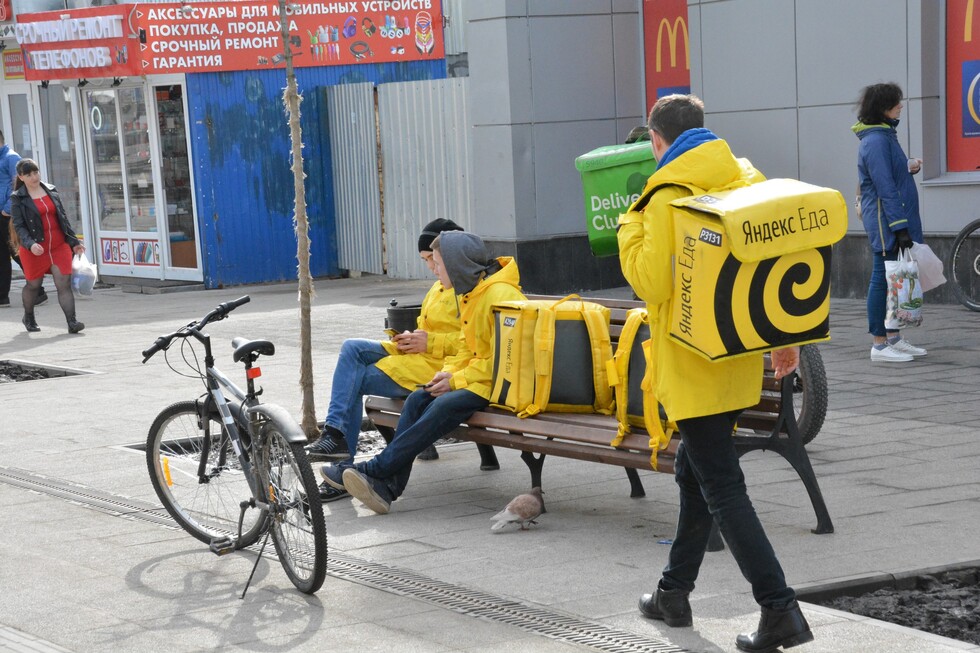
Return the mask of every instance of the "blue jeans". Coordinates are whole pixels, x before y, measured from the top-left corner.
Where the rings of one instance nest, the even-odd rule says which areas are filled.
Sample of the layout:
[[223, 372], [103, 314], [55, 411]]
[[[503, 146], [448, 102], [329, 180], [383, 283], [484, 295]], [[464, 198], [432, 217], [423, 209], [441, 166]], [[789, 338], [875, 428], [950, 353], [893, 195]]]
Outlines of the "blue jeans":
[[[885, 260], [897, 260], [897, 251], [882, 255], [880, 252], [873, 252], [873, 268], [868, 290], [867, 303], [867, 311], [870, 335], [878, 337], [886, 337], [886, 331], [884, 324], [886, 315], [887, 283], [885, 268]], [[897, 333], [890, 329], [887, 333]]]
[[423, 390], [417, 390], [409, 395], [402, 409], [392, 442], [381, 452], [372, 459], [355, 465], [359, 471], [382, 482], [390, 495], [389, 500], [398, 499], [407, 485], [416, 456], [439, 439], [447, 435], [474, 413], [488, 405], [488, 400], [468, 390], [460, 389], [435, 397]]
[[403, 398], [409, 395], [409, 390], [405, 389], [376, 367], [375, 363], [388, 355], [379, 342], [365, 339], [347, 339], [342, 345], [334, 373], [331, 391], [331, 398], [325, 423], [343, 432], [351, 453], [356, 453], [363, 413], [363, 396], [369, 394], [392, 398]]
[[726, 413], [678, 421], [682, 440], [675, 457], [675, 479], [680, 489], [680, 506], [677, 529], [660, 585], [667, 590], [693, 591], [706, 548], [713, 520], [717, 522], [724, 538], [744, 577], [750, 582], [755, 600], [763, 607], [780, 610], [795, 600], [795, 592], [786, 585], [784, 574], [749, 498], [731, 433], [740, 411]]

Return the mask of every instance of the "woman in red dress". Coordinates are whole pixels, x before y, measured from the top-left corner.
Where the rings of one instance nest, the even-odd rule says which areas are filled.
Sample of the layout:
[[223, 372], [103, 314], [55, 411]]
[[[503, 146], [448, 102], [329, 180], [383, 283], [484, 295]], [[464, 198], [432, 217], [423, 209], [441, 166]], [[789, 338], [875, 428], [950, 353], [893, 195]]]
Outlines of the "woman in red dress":
[[51, 273], [57, 290], [59, 303], [66, 317], [69, 333], [79, 333], [85, 326], [76, 319], [74, 298], [71, 288], [72, 255], [84, 253], [85, 248], [77, 238], [68, 220], [60, 198], [54, 186], [41, 181], [37, 164], [32, 159], [24, 158], [17, 163], [16, 170], [17, 174], [11, 199], [11, 214], [13, 227], [20, 242], [19, 253], [26, 280], [22, 295], [25, 313], [22, 321], [28, 332], [40, 331], [34, 316], [34, 307], [45, 273]]

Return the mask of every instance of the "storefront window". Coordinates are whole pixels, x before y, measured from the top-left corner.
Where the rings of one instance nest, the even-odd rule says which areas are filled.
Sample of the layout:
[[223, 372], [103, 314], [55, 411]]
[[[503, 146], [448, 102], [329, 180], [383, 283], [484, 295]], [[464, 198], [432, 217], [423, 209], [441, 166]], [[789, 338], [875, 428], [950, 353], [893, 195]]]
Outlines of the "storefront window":
[[127, 181], [131, 230], [139, 232], [156, 231], [157, 225], [151, 160], [146, 106], [143, 89], [139, 87], [118, 90], [118, 100], [124, 137], [124, 171]]
[[127, 225], [121, 161], [115, 91], [99, 91], [85, 92], [85, 113], [90, 131], [94, 169], [95, 191], [94, 202], [97, 212], [100, 231], [128, 231]]
[[183, 268], [197, 268], [196, 240], [190, 179], [190, 172], [182, 95], [182, 86], [155, 86], [158, 111], [161, 146], [161, 166], [168, 225], [171, 266]]
[[101, 231], [116, 231], [153, 232], [157, 227], [145, 99], [141, 88], [112, 90], [96, 90], [85, 92], [85, 109], [90, 131], [93, 155], [96, 201]]
[[38, 87], [38, 94], [41, 110], [42, 137], [46, 154], [46, 170], [44, 177], [59, 188], [59, 193], [71, 222], [80, 235], [85, 225], [80, 212], [80, 192], [78, 168], [75, 153], [75, 144], [69, 96], [70, 91], [68, 86], [51, 84], [48, 88]]
[[8, 96], [9, 114], [13, 133], [7, 135], [6, 141], [21, 157], [35, 159], [28, 101], [27, 93], [19, 93]]

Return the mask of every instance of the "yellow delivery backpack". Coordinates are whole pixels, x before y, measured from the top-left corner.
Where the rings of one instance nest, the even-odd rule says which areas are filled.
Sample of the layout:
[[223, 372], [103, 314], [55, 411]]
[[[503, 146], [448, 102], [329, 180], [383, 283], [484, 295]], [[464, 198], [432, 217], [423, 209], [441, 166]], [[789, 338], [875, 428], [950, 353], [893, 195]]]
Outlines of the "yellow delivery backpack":
[[741, 355], [829, 339], [831, 246], [844, 236], [847, 226], [846, 204], [840, 192], [790, 179], [772, 179], [732, 190], [707, 192], [671, 201], [674, 221], [675, 254], [674, 295], [669, 330], [670, 338], [710, 360]]
[[615, 392], [615, 412], [618, 423], [617, 435], [609, 444], [614, 447], [619, 446], [626, 434], [631, 432], [633, 426], [644, 427], [649, 435], [649, 445], [652, 451], [651, 462], [653, 468], [657, 470], [657, 452], [666, 448], [676, 427], [673, 423], [666, 423], [661, 419], [659, 402], [652, 391], [653, 363], [650, 359], [650, 330], [647, 308], [635, 308], [628, 311], [617, 345], [613, 360], [607, 364], [609, 381]]
[[493, 362], [493, 385], [490, 398], [491, 406], [511, 410], [523, 418], [545, 410], [560, 412], [596, 412], [608, 414], [612, 412], [613, 398], [606, 374], [606, 363], [613, 358], [609, 330], [610, 310], [606, 307], [571, 296], [556, 302], [551, 300], [529, 300], [505, 302], [493, 306], [494, 341]]

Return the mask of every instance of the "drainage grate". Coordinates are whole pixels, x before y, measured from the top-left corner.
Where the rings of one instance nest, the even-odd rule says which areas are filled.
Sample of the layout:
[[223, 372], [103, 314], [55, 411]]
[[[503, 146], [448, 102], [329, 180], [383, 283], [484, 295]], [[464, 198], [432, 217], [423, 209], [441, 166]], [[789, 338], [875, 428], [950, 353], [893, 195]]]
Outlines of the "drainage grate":
[[[531, 633], [609, 653], [688, 653], [683, 649], [662, 639], [643, 636], [496, 596], [482, 591], [451, 584], [410, 571], [356, 558], [345, 554], [331, 553], [328, 564], [328, 573], [332, 576], [392, 593], [420, 600], [473, 617], [514, 626]], [[0, 467], [0, 482], [67, 500], [84, 507], [94, 508], [115, 516], [149, 522], [172, 529], [179, 529], [163, 507], [19, 469]], [[264, 554], [275, 561], [275, 552]], [[249, 549], [256, 552], [258, 544]]]

